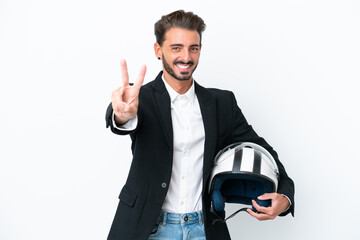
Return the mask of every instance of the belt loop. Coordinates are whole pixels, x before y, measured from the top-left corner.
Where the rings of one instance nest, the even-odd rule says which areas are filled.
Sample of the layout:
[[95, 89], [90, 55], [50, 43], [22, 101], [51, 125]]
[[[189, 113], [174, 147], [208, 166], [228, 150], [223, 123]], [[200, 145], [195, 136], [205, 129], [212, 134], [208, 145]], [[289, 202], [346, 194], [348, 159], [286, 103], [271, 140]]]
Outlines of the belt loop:
[[164, 212], [163, 219], [163, 221], [162, 225], [165, 226], [166, 225], [167, 217], [167, 212]]
[[198, 214], [199, 224], [202, 225], [203, 224], [202, 211], [198, 211], [197, 214]]

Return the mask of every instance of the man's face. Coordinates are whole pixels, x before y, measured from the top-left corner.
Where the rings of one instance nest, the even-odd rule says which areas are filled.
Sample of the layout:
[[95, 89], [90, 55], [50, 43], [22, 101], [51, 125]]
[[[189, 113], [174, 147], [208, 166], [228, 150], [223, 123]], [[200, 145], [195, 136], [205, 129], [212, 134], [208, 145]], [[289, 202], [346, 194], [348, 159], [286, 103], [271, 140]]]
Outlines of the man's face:
[[171, 28], [166, 32], [165, 36], [165, 40], [160, 48], [160, 52], [157, 54], [161, 54], [162, 57], [165, 79], [168, 75], [177, 80], [183, 81], [192, 79], [192, 74], [195, 70], [197, 66], [199, 60], [201, 47], [200, 42], [200, 37], [197, 31], [188, 30], [180, 28]]

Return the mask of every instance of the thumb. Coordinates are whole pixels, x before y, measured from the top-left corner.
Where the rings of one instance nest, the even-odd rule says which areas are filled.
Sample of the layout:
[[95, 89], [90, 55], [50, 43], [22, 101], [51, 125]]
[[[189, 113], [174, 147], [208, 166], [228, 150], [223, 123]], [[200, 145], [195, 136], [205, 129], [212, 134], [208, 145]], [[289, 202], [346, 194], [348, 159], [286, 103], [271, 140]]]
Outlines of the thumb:
[[120, 103], [116, 106], [117, 108], [116, 107], [117, 112], [124, 113], [124, 103], [122, 102]]

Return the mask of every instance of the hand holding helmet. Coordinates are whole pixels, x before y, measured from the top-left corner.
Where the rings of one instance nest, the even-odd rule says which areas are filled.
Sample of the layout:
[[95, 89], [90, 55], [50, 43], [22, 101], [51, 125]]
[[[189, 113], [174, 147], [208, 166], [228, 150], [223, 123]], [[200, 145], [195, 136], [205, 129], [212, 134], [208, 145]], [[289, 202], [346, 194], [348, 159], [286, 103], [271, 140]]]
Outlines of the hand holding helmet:
[[273, 219], [283, 212], [289, 207], [290, 203], [288, 199], [288, 198], [281, 194], [275, 193], [266, 193], [258, 197], [259, 200], [271, 200], [271, 206], [267, 207], [260, 206], [255, 200], [252, 200], [252, 204], [258, 213], [254, 212], [251, 208], [247, 209], [247, 212], [252, 216], [258, 219], [259, 220], [268, 220]]

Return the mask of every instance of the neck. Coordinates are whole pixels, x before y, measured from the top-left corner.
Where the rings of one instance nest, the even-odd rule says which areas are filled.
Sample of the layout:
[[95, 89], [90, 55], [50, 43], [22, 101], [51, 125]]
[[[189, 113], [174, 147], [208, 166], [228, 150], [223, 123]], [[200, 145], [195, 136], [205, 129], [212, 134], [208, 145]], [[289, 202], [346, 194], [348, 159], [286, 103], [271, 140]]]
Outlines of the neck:
[[192, 85], [193, 81], [193, 80], [192, 76], [189, 80], [185, 80], [181, 81], [174, 78], [165, 71], [163, 71], [163, 75], [165, 80], [169, 85], [172, 88], [178, 93], [180, 94], [184, 94], [189, 90]]

